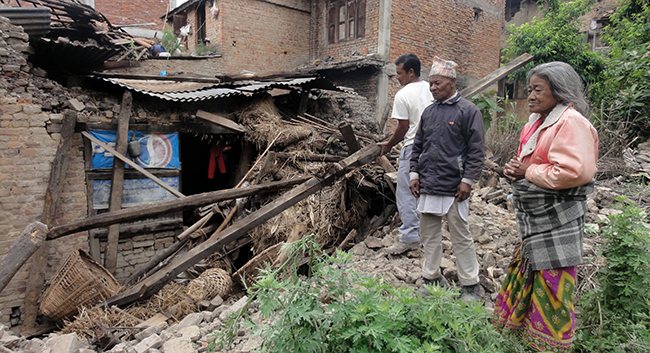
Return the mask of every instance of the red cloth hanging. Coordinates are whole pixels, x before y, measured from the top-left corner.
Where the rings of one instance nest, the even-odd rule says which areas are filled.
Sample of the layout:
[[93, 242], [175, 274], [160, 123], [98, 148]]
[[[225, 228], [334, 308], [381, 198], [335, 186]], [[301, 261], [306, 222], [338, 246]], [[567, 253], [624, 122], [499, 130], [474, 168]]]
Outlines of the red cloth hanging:
[[224, 174], [226, 171], [225, 162], [223, 152], [231, 149], [231, 146], [222, 146], [215, 144], [211, 149], [209, 153], [209, 157], [208, 176], [209, 180], [214, 178], [215, 171], [218, 165], [220, 173]]

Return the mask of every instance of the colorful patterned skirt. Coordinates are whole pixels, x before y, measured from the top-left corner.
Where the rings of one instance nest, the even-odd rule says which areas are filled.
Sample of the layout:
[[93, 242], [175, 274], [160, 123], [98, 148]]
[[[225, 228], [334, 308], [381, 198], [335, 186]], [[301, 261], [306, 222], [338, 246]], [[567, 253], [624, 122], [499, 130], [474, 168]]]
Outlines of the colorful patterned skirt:
[[577, 266], [538, 271], [530, 271], [528, 262], [521, 255], [522, 245], [517, 245], [507, 276], [500, 290], [495, 304], [494, 323], [500, 329], [518, 334], [529, 346], [538, 351], [561, 352], [570, 352], [573, 340], [575, 325], [574, 302], [573, 295], [575, 288]]

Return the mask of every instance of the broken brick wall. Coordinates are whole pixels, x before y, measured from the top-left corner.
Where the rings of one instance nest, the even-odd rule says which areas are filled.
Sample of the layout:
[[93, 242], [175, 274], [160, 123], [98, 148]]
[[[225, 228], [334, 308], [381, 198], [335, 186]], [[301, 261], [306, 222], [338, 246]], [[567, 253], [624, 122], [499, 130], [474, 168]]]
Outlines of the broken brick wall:
[[[52, 119], [60, 121], [61, 115], [42, 109], [52, 105], [41, 89], [61, 91], [61, 87], [31, 73], [44, 74], [42, 70], [33, 69], [21, 52], [27, 49], [27, 37], [22, 28], [11, 25], [7, 19], [0, 17], [0, 256], [4, 257], [11, 244], [29, 223], [41, 220], [44, 204], [45, 194], [49, 180], [51, 165], [55, 155], [60, 137], [60, 133], [48, 133], [45, 123]], [[87, 210], [81, 136], [76, 133], [69, 155], [70, 161], [62, 184], [61, 207], [57, 213], [56, 224], [63, 224], [86, 216]], [[9, 284], [0, 294], [0, 323], [9, 327], [21, 325], [24, 312], [24, 299], [31, 266], [31, 260], [20, 269]], [[73, 249], [86, 247], [86, 232], [52, 241], [45, 273], [46, 278], [50, 278], [60, 263]]]
[[[110, 129], [120, 110], [119, 99], [108, 93], [104, 94], [85, 88], [78, 87], [66, 88], [55, 82], [46, 78], [47, 74], [44, 70], [32, 66], [23, 54], [28, 50], [28, 37], [20, 27], [12, 26], [7, 19], [0, 17], [0, 258], [4, 257], [8, 249], [29, 223], [41, 220], [52, 165], [61, 136], [61, 124], [65, 114], [74, 114], [78, 123], [108, 123]], [[68, 156], [69, 162], [61, 184], [60, 206], [57, 210], [55, 223], [48, 226], [65, 224], [87, 217], [89, 213], [84, 150], [84, 144], [80, 133], [75, 133]], [[175, 231], [150, 232], [120, 239], [116, 276], [119, 280], [127, 278], [152, 257], [161, 253], [174, 241]], [[5, 289], [0, 294], [0, 324], [17, 329], [22, 323], [25, 313], [25, 297], [33, 261], [31, 258], [17, 273]], [[44, 267], [45, 280], [51, 279], [64, 259], [77, 248], [89, 251], [88, 232], [82, 232], [51, 241], [47, 261]], [[146, 109], [136, 100], [132, 109], [132, 120], [137, 123], [147, 123], [158, 126], [178, 119], [179, 114], [163, 104], [155, 103], [159, 110]], [[101, 249], [105, 248], [105, 240], [99, 244]]]
[[112, 25], [126, 25], [156, 23], [153, 25], [139, 27], [143, 28], [162, 31], [164, 20], [160, 18], [168, 11], [169, 4], [169, 0], [95, 0], [95, 9], [103, 14], [109, 20]]
[[125, 73], [143, 75], [159, 75], [163, 70], [167, 76], [178, 75], [193, 76], [191, 75], [212, 77], [224, 74], [223, 63], [223, 59], [218, 57], [187, 59], [181, 59], [170, 57], [168, 58], [161, 58], [141, 60], [138, 67], [131, 67], [112, 70], [109, 72], [120, 73]]

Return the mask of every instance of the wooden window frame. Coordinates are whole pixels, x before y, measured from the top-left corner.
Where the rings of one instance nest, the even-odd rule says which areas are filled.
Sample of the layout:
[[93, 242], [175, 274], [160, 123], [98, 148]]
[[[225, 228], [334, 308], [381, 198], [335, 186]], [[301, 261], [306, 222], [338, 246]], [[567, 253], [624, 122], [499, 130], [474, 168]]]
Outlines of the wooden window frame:
[[365, 36], [366, 0], [326, 0], [327, 12], [327, 40], [328, 44], [336, 44], [351, 41]]

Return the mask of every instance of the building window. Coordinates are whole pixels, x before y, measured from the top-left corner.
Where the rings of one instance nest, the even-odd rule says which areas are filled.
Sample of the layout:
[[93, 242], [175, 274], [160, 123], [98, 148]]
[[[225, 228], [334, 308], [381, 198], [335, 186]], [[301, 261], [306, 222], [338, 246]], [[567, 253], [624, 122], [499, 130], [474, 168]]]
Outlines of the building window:
[[328, 35], [328, 43], [333, 44], [346, 41], [355, 40], [353, 39], [364, 37], [365, 33], [365, 26], [366, 0], [328, 0], [328, 17], [327, 21], [328, 25], [327, 31]]

